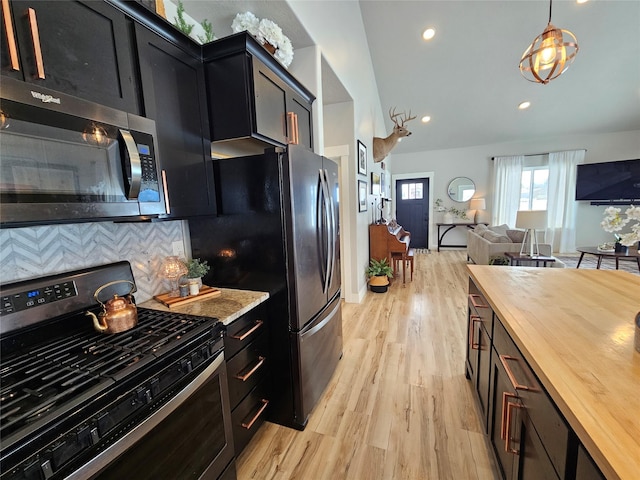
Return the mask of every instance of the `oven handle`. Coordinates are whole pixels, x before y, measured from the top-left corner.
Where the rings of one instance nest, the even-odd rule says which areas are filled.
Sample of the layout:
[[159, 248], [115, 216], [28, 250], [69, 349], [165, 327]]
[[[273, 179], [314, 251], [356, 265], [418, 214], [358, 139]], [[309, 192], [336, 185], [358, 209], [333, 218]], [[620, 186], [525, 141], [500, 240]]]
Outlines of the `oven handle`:
[[214, 359], [212, 363], [181, 391], [152, 415], [141, 423], [112, 445], [71, 474], [64, 479], [67, 480], [84, 480], [97, 473], [108, 465], [117, 457], [123, 453], [139, 441], [173, 412], [199, 388], [208, 381], [210, 377], [219, 368], [224, 365], [224, 355], [222, 352]]

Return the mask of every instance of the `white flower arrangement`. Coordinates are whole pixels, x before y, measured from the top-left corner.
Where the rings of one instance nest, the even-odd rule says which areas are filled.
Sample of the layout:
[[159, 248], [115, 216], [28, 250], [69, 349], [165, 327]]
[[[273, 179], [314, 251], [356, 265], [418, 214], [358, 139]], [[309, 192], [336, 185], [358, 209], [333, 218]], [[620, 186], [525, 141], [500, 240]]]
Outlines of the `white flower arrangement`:
[[[632, 205], [625, 211], [626, 217], [621, 216], [621, 208], [611, 207], [606, 208], [604, 212], [604, 218], [601, 224], [602, 228], [607, 232], [611, 232], [619, 243], [626, 246], [631, 246], [640, 241], [640, 207], [636, 207]], [[626, 225], [634, 220], [638, 221], [631, 226], [631, 232], [620, 234], [614, 233], [622, 230]]]
[[238, 13], [234, 19], [231, 26], [233, 32], [236, 33], [246, 31], [255, 37], [263, 46], [267, 42], [276, 48], [275, 58], [286, 67], [290, 65], [293, 59], [293, 48], [290, 40], [287, 36], [283, 34], [282, 29], [274, 22], [268, 19], [259, 20], [252, 12], [246, 12], [242, 13]]

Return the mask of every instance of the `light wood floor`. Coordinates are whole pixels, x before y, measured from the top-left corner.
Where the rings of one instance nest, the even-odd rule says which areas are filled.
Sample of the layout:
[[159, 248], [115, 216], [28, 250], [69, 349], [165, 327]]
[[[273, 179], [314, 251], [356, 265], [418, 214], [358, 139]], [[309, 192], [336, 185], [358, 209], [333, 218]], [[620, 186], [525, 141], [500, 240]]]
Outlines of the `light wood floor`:
[[269, 423], [264, 424], [237, 461], [238, 479], [365, 480], [382, 479], [405, 480], [447, 480], [495, 479], [493, 464], [481, 428], [471, 386], [464, 374], [466, 331], [466, 250], [416, 254], [413, 282], [394, 281], [387, 294], [368, 293], [362, 304], [343, 304], [344, 354], [330, 384], [312, 413], [306, 429], [302, 432]]

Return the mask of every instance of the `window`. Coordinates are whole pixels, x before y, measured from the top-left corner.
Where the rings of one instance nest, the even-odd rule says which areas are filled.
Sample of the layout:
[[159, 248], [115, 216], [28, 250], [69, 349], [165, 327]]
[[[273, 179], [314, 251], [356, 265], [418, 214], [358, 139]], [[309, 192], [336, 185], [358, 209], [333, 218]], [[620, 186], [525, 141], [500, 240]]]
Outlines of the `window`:
[[401, 200], [423, 199], [423, 183], [403, 183], [401, 187]]
[[542, 167], [524, 167], [522, 171], [519, 208], [521, 210], [547, 210], [548, 183], [549, 169], [546, 165]]

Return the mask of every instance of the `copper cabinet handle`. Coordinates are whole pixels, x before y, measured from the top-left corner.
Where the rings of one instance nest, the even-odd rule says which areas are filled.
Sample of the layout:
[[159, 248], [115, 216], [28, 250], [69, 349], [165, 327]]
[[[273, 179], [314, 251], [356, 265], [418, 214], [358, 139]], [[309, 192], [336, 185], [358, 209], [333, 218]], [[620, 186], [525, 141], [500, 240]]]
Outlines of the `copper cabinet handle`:
[[480, 350], [480, 343], [475, 341], [475, 326], [476, 322], [482, 322], [482, 317], [475, 315], [470, 315], [470, 322], [469, 343], [470, 347], [475, 350]]
[[287, 112], [287, 126], [289, 135], [288, 136], [288, 144], [299, 144], [298, 133], [298, 128], [297, 115], [293, 112]]
[[264, 363], [266, 359], [267, 358], [263, 356], [259, 356], [258, 361], [248, 372], [243, 374], [242, 371], [234, 375], [234, 378], [238, 379], [244, 382], [250, 378]]
[[480, 303], [476, 303], [476, 299], [482, 298], [480, 297], [482, 296], [475, 294], [469, 294], [469, 298], [472, 304], [475, 308], [489, 308], [489, 306], [485, 304]]
[[165, 208], [166, 214], [170, 214], [171, 212], [169, 198], [167, 183], [167, 181], [166, 170], [162, 169], [161, 172], [163, 191], [165, 202]]
[[17, 47], [9, 3], [9, 0], [2, 0], [2, 9], [4, 20], [4, 24], [6, 32], [7, 38], [11, 69], [16, 71], [20, 71], [20, 66], [18, 58]]
[[42, 53], [40, 43], [36, 14], [35, 10], [32, 8], [28, 8], [28, 15], [32, 38], [33, 42], [34, 54], [36, 62], [37, 78], [45, 79], [45, 75], [43, 61]]
[[253, 333], [263, 325], [263, 320], [256, 320], [254, 326], [245, 332], [246, 333], [240, 334], [230, 335], [230, 338], [236, 339], [242, 341], [252, 334]]
[[511, 428], [512, 408], [524, 408], [521, 404], [507, 401], [506, 415], [505, 438], [505, 452], [517, 455], [520, 453], [519, 449], [515, 449], [511, 448], [512, 437], [511, 434]]
[[241, 426], [246, 429], [249, 430], [265, 410], [269, 403], [269, 401], [265, 399], [261, 399], [262, 405], [255, 415], [252, 418], [249, 422], [243, 422], [242, 421]]
[[519, 363], [520, 359], [507, 355], [499, 355], [500, 360], [514, 389], [519, 390], [535, 390], [534, 388], [526, 385], [519, 384], [516, 379], [514, 375], [507, 362], [511, 360]]
[[505, 407], [510, 403], [509, 398], [517, 399], [517, 395], [507, 392], [503, 392], [502, 397], [501, 425], [500, 430], [500, 438], [504, 440], [508, 434], [508, 428], [509, 430], [507, 419], [508, 409]]

